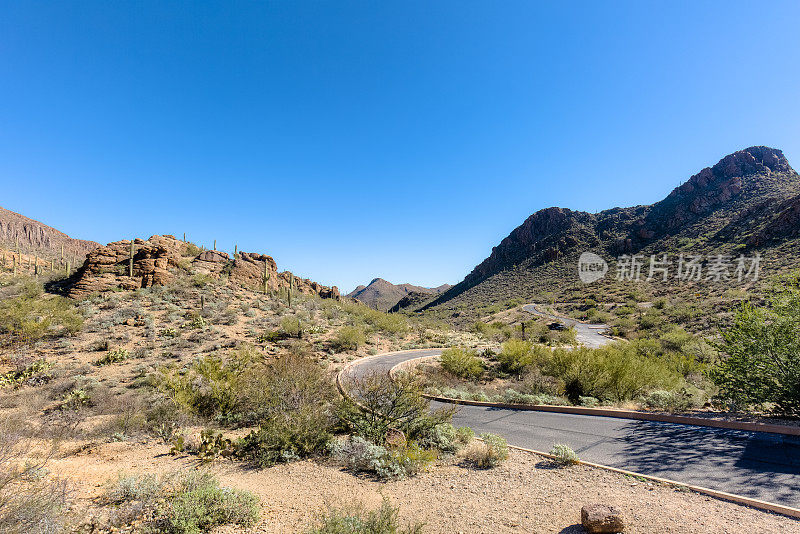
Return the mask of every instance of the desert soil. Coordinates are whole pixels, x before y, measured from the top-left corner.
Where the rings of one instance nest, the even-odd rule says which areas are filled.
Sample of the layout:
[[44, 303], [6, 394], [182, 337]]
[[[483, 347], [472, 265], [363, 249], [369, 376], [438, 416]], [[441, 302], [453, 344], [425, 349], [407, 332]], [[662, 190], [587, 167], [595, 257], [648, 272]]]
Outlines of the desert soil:
[[[369, 509], [379, 506], [383, 495], [400, 508], [400, 520], [425, 522], [424, 533], [583, 533], [579, 525], [581, 506], [595, 502], [611, 504], [622, 510], [629, 527], [625, 532], [726, 533], [758, 532], [763, 533], [800, 532], [800, 521], [723, 501], [669, 486], [652, 483], [581, 465], [557, 469], [546, 459], [533, 454], [513, 451], [509, 460], [493, 470], [478, 470], [465, 466], [456, 458], [442, 460], [428, 472], [406, 480], [385, 483], [352, 474], [327, 461], [301, 461], [265, 469], [252, 469], [224, 461], [209, 467], [225, 485], [251, 491], [260, 498], [262, 511], [259, 523], [254, 528], [223, 527], [218, 533], [287, 533], [304, 531], [327, 506], [346, 507], [360, 502]], [[76, 500], [72, 513], [83, 518], [105, 513], [96, 507], [95, 500], [120, 473], [157, 473], [201, 468], [195, 460], [187, 456], [169, 456], [167, 446], [151, 443], [132, 442], [102, 443], [85, 448], [78, 443], [70, 444], [62, 457], [49, 464], [51, 471], [69, 479], [74, 484]]]

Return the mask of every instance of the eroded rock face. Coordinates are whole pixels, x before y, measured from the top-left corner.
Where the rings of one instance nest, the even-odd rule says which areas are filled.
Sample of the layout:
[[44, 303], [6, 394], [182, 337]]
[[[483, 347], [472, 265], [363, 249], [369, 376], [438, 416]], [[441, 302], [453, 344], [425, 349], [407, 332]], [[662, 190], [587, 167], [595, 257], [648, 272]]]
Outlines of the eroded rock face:
[[222, 276], [227, 271], [229, 283], [257, 290], [263, 290], [266, 263], [267, 289], [274, 291], [288, 288], [291, 279], [294, 290], [300, 293], [329, 298], [340, 299], [337, 287], [327, 287], [307, 279], [298, 278], [288, 271], [279, 273], [275, 262], [271, 256], [242, 252], [231, 262], [227, 253], [211, 250], [203, 251], [195, 257], [187, 257], [188, 245], [171, 235], [157, 236], [144, 240], [134, 239], [133, 276], [129, 276], [131, 242], [127, 240], [110, 243], [91, 252], [83, 265], [71, 279], [66, 292], [69, 297], [82, 298], [92, 293], [118, 289], [130, 290], [168, 284], [173, 280], [177, 269], [191, 266], [194, 270], [214, 276]]
[[612, 506], [603, 504], [592, 504], [583, 507], [581, 511], [581, 522], [584, 529], [587, 533], [619, 533], [624, 531], [625, 525], [621, 512], [616, 508]]
[[754, 175], [769, 175], [776, 172], [793, 172], [782, 151], [768, 147], [758, 146], [735, 152], [723, 158], [714, 166], [705, 168], [681, 185], [677, 187], [663, 200], [654, 205], [652, 209], [641, 223], [644, 227], [635, 236], [645, 241], [676, 230], [706, 215], [739, 195], [744, 190], [745, 180]]

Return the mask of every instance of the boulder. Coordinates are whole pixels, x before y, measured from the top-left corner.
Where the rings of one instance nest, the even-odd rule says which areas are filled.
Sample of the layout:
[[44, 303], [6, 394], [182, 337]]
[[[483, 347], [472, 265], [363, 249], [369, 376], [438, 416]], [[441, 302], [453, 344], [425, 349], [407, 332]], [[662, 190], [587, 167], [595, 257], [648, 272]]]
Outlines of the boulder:
[[623, 518], [620, 511], [616, 508], [612, 506], [603, 504], [591, 504], [581, 508], [581, 522], [583, 527], [586, 532], [591, 534], [600, 533], [619, 533], [624, 531], [625, 526]]

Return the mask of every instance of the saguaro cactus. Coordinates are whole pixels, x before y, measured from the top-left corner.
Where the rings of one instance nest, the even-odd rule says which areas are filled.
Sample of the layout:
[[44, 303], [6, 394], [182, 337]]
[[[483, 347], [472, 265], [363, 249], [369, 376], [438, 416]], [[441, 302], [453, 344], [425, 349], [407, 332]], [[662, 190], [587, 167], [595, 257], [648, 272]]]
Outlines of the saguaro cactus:
[[17, 259], [16, 255], [12, 255], [12, 260], [13, 268], [12, 266], [13, 271], [13, 275], [16, 276], [17, 272]]
[[287, 298], [288, 306], [291, 307], [292, 293], [293, 288], [294, 278], [292, 274], [290, 274], [289, 277], [289, 283], [287, 291]]
[[213, 250], [215, 251], [217, 250], [216, 243], [216, 238], [213, 242]]
[[268, 283], [270, 278], [270, 274], [268, 270], [268, 264], [266, 260], [264, 262], [263, 287], [263, 291], [265, 295], [268, 293]]
[[129, 277], [133, 278], [134, 251], [134, 242], [132, 239], [130, 243], [129, 258]]
[[234, 251], [234, 259], [235, 259], [238, 253], [238, 244], [235, 244]]

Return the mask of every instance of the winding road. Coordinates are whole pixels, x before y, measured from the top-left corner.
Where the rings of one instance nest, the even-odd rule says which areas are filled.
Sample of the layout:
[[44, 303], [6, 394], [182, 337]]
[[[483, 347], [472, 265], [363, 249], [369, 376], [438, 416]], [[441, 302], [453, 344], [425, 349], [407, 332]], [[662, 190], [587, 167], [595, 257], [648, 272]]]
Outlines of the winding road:
[[574, 328], [576, 332], [576, 338], [578, 342], [588, 347], [597, 348], [613, 341], [613, 339], [602, 334], [602, 333], [609, 329], [609, 326], [604, 324], [593, 324], [583, 323], [573, 319], [555, 315], [544, 312], [536, 304], [529, 304], [522, 306], [523, 310], [531, 314], [562, 323], [569, 328]]
[[[784, 435], [595, 416], [529, 411], [479, 406], [459, 405], [453, 423], [458, 426], [471, 426], [477, 433], [490, 432], [504, 436], [511, 445], [547, 452], [556, 443], [566, 443], [576, 451], [582, 460], [716, 490], [800, 509], [800, 437]], [[410, 359], [440, 355], [441, 348], [421, 351], [407, 351], [369, 357], [356, 361], [342, 372], [342, 380], [346, 388], [347, 378], [372, 373], [388, 373], [391, 368]], [[592, 328], [580, 329], [580, 341], [593, 347], [611, 341]], [[432, 402], [434, 409], [446, 405]], [[549, 316], [559, 321], [563, 318]]]

